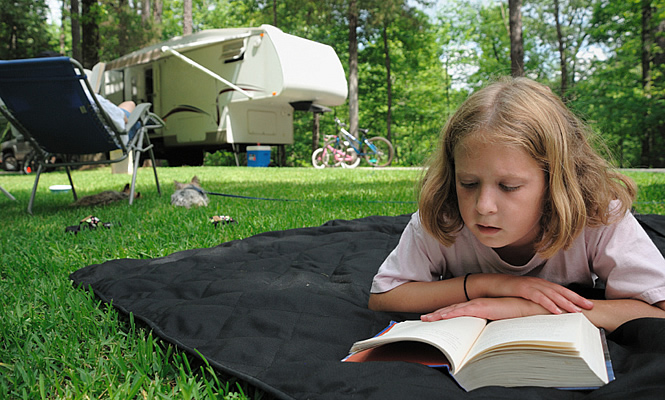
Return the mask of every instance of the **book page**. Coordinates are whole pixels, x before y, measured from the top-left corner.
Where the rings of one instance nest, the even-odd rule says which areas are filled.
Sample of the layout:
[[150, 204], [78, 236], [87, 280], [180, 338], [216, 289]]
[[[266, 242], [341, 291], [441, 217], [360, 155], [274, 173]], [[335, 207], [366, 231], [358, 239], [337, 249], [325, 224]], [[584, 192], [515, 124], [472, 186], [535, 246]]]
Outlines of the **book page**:
[[379, 336], [358, 342], [350, 349], [352, 353], [385, 344], [400, 341], [414, 341], [426, 343], [434, 346], [444, 353], [450, 362], [453, 374], [457, 369], [480, 333], [486, 325], [486, 320], [472, 317], [460, 317], [451, 319], [431, 322], [425, 322], [416, 320], [397, 323], [385, 331]]
[[532, 348], [536, 347], [568, 350], [574, 353], [578, 353], [582, 346], [582, 341], [580, 325], [586, 318], [582, 313], [572, 313], [557, 315], [541, 315], [496, 321], [489, 323], [469, 353], [466, 362], [477, 356], [494, 348], [511, 344], [527, 346]]
[[95, 94], [99, 94], [101, 86], [104, 71], [105, 67], [105, 63], [99, 61], [93, 68], [91, 72], [91, 76], [88, 77], [92, 89]]
[[[581, 328], [583, 332], [581, 332], [583, 343], [581, 350], [580, 350], [582, 358], [586, 361], [592, 371], [606, 383], [613, 379], [609, 373], [611, 370], [611, 362], [609, 359], [609, 350], [606, 349], [607, 344], [605, 340], [604, 334], [589, 321], [585, 321]], [[604, 357], [597, 357], [596, 354], [602, 354]]]

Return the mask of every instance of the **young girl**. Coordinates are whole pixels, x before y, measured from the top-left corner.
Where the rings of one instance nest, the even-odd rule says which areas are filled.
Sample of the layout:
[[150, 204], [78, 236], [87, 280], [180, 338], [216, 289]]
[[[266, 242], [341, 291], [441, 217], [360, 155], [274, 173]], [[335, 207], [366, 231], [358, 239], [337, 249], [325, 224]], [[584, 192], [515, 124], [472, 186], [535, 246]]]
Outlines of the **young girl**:
[[[372, 284], [369, 306], [372, 310], [417, 312], [427, 321], [463, 316], [475, 316], [493, 320], [548, 313], [583, 312], [597, 326], [612, 331], [625, 321], [641, 317], [665, 317], [665, 260], [629, 210], [636, 193], [635, 185], [626, 177], [614, 171], [590, 146], [587, 129], [547, 87], [525, 78], [499, 80], [470, 96], [444, 127], [440, 145], [422, 182], [419, 208], [407, 226], [398, 245], [381, 266]], [[572, 284], [605, 288], [605, 300], [589, 300], [564, 287]]]

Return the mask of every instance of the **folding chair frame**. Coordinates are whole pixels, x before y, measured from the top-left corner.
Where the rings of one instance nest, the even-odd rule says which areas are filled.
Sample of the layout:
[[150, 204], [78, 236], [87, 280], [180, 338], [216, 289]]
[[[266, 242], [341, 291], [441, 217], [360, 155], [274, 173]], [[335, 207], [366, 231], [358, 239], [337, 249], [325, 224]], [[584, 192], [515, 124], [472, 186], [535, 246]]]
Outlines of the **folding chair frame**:
[[14, 201], [16, 200], [13, 195], [1, 186], [0, 187], [0, 192], [1, 192], [11, 200]]
[[[70, 161], [73, 155], [86, 154], [80, 153], [52, 152], [41, 144], [19, 120], [14, 114], [9, 106], [0, 104], [0, 111], [21, 134], [28, 139], [35, 151], [38, 167], [27, 211], [31, 214], [40, 177], [45, 168], [57, 167], [61, 166], [65, 168], [72, 190], [74, 201], [78, 199], [71, 175], [71, 167], [86, 165], [107, 164], [117, 163], [125, 160], [130, 154], [134, 153], [134, 166], [129, 198], [129, 204], [133, 204], [136, 178], [141, 153], [148, 152], [151, 160], [156, 184], [159, 195], [161, 194], [153, 148], [148, 135], [148, 130], [164, 127], [164, 121], [149, 110], [151, 103], [139, 103], [129, 117], [125, 131], [118, 131], [113, 123], [102, 107], [97, 97], [94, 93], [80, 63], [75, 60], [64, 57], [59, 57], [61, 63], [65, 58], [71, 63], [77, 79], [81, 81], [93, 100], [95, 113], [106, 133], [113, 141], [105, 151], [122, 150], [122, 157], [111, 160], [85, 161]], [[125, 144], [122, 139], [122, 135], [126, 134], [138, 121], [139, 127], [135, 135]], [[63, 161], [55, 162], [50, 162], [55, 155], [63, 157]], [[33, 60], [14, 60], [12, 61], [0, 61], [0, 65], [9, 63]], [[0, 74], [0, 89], [3, 83], [3, 78]], [[87, 154], [93, 154], [99, 151], [95, 151]]]

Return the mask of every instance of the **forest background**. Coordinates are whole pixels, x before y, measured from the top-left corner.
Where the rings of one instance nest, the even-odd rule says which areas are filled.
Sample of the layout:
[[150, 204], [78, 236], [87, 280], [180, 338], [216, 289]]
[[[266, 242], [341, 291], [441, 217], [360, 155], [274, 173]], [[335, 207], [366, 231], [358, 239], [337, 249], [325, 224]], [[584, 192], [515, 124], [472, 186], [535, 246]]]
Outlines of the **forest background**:
[[[285, 32], [333, 46], [346, 70], [351, 101], [334, 109], [336, 115], [351, 122], [351, 128], [364, 127], [391, 140], [396, 147], [396, 165], [421, 165], [430, 153], [447, 118], [473, 90], [500, 76], [514, 74], [515, 40], [520, 38], [522, 74], [548, 85], [594, 128], [618, 167], [665, 167], [665, 0], [416, 0], [49, 0], [0, 0], [0, 59], [28, 58], [48, 48], [75, 58], [89, 68], [99, 61], [108, 61], [152, 43], [206, 29], [274, 25]], [[308, 165], [314, 143], [311, 113], [294, 113], [295, 145], [287, 147], [287, 165]], [[320, 118], [321, 134], [334, 134], [336, 127], [330, 113]], [[230, 163], [228, 155], [218, 153], [206, 156], [207, 163]], [[520, 37], [515, 36], [515, 10], [519, 11]]]

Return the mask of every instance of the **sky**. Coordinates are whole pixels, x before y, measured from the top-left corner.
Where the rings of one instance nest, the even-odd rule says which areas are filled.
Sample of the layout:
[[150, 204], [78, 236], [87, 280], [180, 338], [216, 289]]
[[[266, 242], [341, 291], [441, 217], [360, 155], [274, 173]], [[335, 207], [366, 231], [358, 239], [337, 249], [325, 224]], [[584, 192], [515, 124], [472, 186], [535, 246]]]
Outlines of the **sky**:
[[55, 20], [56, 24], [60, 25], [61, 17], [61, 9], [62, 1], [56, 0], [47, 0], [47, 4], [49, 5], [50, 11], [48, 21], [50, 23]]

